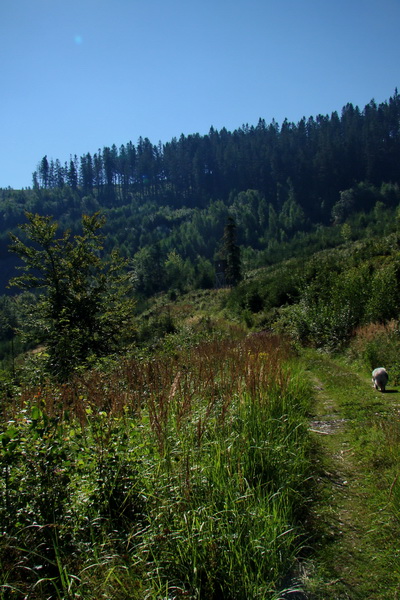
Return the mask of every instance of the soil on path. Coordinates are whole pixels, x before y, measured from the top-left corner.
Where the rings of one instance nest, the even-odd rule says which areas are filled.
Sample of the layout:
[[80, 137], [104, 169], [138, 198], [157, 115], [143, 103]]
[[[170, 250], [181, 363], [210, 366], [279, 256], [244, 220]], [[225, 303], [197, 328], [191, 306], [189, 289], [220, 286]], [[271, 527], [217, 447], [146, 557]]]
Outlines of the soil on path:
[[310, 429], [316, 443], [316, 474], [318, 489], [318, 499], [313, 508], [313, 520], [316, 530], [317, 548], [316, 557], [305, 569], [303, 578], [308, 597], [317, 600], [394, 600], [400, 597], [400, 578], [398, 542], [399, 522], [394, 517], [390, 505], [391, 484], [390, 477], [384, 465], [380, 466], [374, 451], [380, 424], [388, 419], [399, 418], [399, 395], [392, 393], [383, 394], [373, 389], [370, 378], [362, 377], [334, 361], [315, 354], [307, 366], [315, 386], [315, 406], [310, 422]]

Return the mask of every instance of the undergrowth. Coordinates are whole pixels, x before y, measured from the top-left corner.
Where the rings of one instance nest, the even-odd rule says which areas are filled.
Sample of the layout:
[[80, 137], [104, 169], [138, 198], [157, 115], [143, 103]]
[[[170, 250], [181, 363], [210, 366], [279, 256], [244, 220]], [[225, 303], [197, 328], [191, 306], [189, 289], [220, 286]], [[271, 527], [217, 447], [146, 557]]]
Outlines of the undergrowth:
[[4, 404], [0, 454], [1, 484], [0, 598], [127, 599], [258, 599], [285, 597], [283, 580], [288, 581], [296, 558], [305, 542], [304, 522], [311, 490], [310, 445], [306, 419], [310, 398], [310, 387], [292, 363], [289, 350], [283, 341], [268, 335], [253, 335], [241, 341], [212, 341], [170, 356], [127, 359], [106, 372], [92, 370], [59, 387], [45, 381], [38, 388], [24, 387]]

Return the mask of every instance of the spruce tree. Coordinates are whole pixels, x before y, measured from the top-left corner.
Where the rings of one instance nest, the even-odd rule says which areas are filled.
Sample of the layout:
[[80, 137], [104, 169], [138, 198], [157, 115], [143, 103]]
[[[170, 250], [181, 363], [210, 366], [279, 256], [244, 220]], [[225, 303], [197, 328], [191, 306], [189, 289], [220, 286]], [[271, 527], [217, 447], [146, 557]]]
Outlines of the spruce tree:
[[34, 334], [36, 342], [45, 345], [48, 357], [47, 369], [60, 380], [65, 380], [78, 368], [88, 365], [92, 360], [118, 350], [121, 330], [128, 334], [132, 323], [134, 302], [130, 294], [131, 287], [126, 269], [126, 264], [115, 252], [108, 258], [101, 258], [103, 239], [99, 232], [106, 220], [97, 214], [82, 217], [82, 234], [72, 236], [69, 230], [57, 237], [58, 224], [50, 218], [26, 212], [27, 223], [20, 226], [25, 235], [24, 241], [12, 233], [10, 250], [18, 255], [24, 263], [20, 268], [21, 275], [13, 278], [10, 283], [26, 290], [34, 289], [42, 291], [29, 325]]
[[226, 262], [225, 273], [225, 280], [228, 285], [236, 285], [241, 279], [241, 267], [240, 248], [236, 242], [237, 235], [236, 224], [233, 217], [229, 216], [224, 229], [222, 248], [222, 252], [223, 258]]

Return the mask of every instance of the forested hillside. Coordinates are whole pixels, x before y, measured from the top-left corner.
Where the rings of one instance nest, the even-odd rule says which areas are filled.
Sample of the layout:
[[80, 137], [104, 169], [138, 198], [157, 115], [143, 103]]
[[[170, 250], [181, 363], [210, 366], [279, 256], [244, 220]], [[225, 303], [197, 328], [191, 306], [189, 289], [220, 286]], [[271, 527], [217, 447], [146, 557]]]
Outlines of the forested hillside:
[[[33, 176], [32, 190], [0, 190], [0, 405], [3, 426], [0, 431], [0, 598], [150, 598], [232, 600], [303, 598], [394, 598], [399, 589], [398, 545], [400, 494], [398, 404], [370, 387], [370, 370], [381, 364], [390, 371], [390, 392], [400, 383], [400, 97], [397, 93], [378, 107], [373, 101], [362, 110], [349, 104], [339, 114], [265, 125], [184, 137], [155, 147], [148, 139], [72, 158], [68, 164], [43, 156]], [[367, 565], [374, 564], [374, 575], [365, 579]]]
[[169, 205], [175, 209], [183, 207], [202, 208], [212, 200], [227, 201], [232, 193], [255, 188], [278, 212], [288, 199], [298, 202], [307, 218], [329, 222], [330, 210], [337, 201], [338, 192], [352, 186], [355, 182], [366, 181], [378, 186], [384, 181], [399, 181], [400, 167], [397, 159], [400, 148], [399, 132], [400, 100], [397, 92], [389, 101], [378, 106], [373, 101], [361, 111], [350, 103], [344, 107], [340, 116], [335, 112], [330, 117], [321, 115], [295, 124], [286, 121], [280, 126], [274, 121], [268, 125], [262, 120], [254, 127], [245, 126], [231, 133], [225, 129], [218, 131], [211, 129], [207, 136], [194, 135], [183, 136], [163, 145], [154, 146], [148, 139], [140, 139], [135, 147], [131, 142], [120, 147], [106, 147], [96, 153], [73, 158], [63, 168], [59, 162], [43, 158], [33, 176], [35, 188], [48, 189], [61, 188], [66, 185], [86, 195], [93, 195], [103, 206], [112, 207], [129, 204], [133, 195], [144, 201], [150, 198], [160, 205]]
[[208, 135], [193, 134], [156, 145], [141, 137], [136, 145], [130, 142], [118, 148], [114, 145], [80, 157], [74, 156], [63, 166], [58, 158], [42, 157], [33, 173], [33, 189], [17, 191], [8, 189], [0, 190], [0, 289], [4, 290], [16, 262], [8, 253], [9, 235], [24, 219], [24, 211], [53, 216], [65, 228], [77, 232], [82, 213], [104, 212], [106, 216], [106, 249], [118, 248], [122, 255], [131, 259], [137, 293], [148, 296], [162, 290], [212, 287], [214, 283], [214, 263], [228, 215], [235, 220], [239, 245], [246, 268], [268, 264], [307, 245], [311, 233], [310, 250], [329, 245], [331, 232], [322, 234], [321, 226], [343, 223], [353, 212], [369, 213], [378, 201], [389, 207], [396, 207], [400, 198], [400, 97], [396, 91], [389, 101], [377, 105], [373, 100], [362, 110], [348, 103], [340, 113], [304, 118], [297, 123], [267, 123], [261, 119], [256, 126], [244, 126], [232, 132], [211, 128]]

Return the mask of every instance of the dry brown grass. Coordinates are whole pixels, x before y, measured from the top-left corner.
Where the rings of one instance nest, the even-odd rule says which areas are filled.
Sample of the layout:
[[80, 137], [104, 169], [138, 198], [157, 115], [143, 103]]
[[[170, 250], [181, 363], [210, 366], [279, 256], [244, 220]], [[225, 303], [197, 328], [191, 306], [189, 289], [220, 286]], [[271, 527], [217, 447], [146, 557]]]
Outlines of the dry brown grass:
[[386, 336], [392, 334], [398, 327], [398, 321], [392, 320], [386, 324], [378, 323], [369, 323], [365, 325], [359, 327], [355, 330], [354, 335], [354, 339], [353, 343], [356, 347], [358, 345], [362, 346], [380, 336]]
[[207, 342], [172, 357], [132, 358], [124, 360], [108, 374], [94, 370], [77, 377], [70, 383], [58, 387], [49, 382], [34, 390], [30, 387], [23, 390], [17, 404], [20, 406], [36, 398], [49, 417], [60, 417], [67, 411], [82, 423], [86, 422], [88, 413], [103, 411], [112, 416], [122, 416], [127, 410], [131, 416], [135, 414], [139, 417], [144, 409], [148, 413], [154, 432], [161, 446], [167, 423], [172, 414], [178, 428], [198, 411], [200, 403], [203, 408], [198, 424], [199, 437], [208, 417], [214, 413], [218, 404], [219, 418], [222, 422], [229, 411], [229, 406], [244, 389], [254, 398], [262, 399], [269, 387], [285, 389], [285, 376], [280, 363], [290, 355], [289, 345], [275, 336], [266, 333], [248, 336], [241, 341], [224, 340]]

